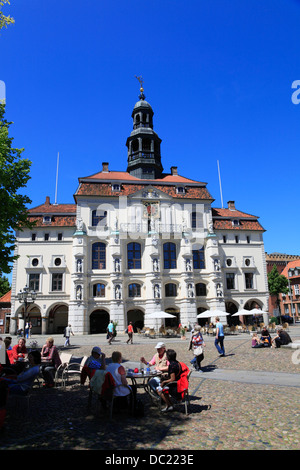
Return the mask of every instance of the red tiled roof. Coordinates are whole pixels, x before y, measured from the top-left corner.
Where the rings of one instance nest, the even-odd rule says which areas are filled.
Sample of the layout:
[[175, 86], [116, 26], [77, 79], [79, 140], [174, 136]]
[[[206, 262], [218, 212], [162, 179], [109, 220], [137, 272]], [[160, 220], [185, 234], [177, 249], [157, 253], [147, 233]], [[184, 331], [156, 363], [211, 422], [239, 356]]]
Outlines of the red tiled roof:
[[[106, 180], [113, 181], [113, 180], [123, 181], [144, 182], [146, 181], [135, 177], [129, 173], [124, 171], [109, 171], [105, 172], [101, 171], [90, 176], [79, 178], [79, 181], [91, 179], [97, 180]], [[148, 183], [163, 182], [168, 183], [197, 184], [205, 185], [207, 183], [203, 183], [193, 180], [187, 178], [179, 175], [163, 174], [162, 177], [154, 180], [147, 180]]]
[[[80, 184], [75, 196], [89, 195], [96, 196], [119, 196], [121, 195], [128, 196], [150, 185], [143, 182], [143, 184], [121, 184], [121, 191], [113, 191], [110, 183], [94, 183], [84, 182]], [[170, 185], [158, 184], [156, 179], [151, 186], [169, 195], [174, 198], [193, 199], [203, 199], [214, 200], [204, 185], [196, 188], [196, 186], [191, 187], [187, 186], [185, 193], [176, 193], [176, 188]]]
[[0, 299], [0, 303], [7, 303], [11, 302], [11, 289], [10, 291], [3, 295]]
[[40, 226], [47, 227], [45, 226], [52, 227], [74, 227], [76, 224], [76, 214], [73, 215], [75, 216], [56, 216], [56, 215], [51, 217], [51, 223], [44, 222], [43, 217], [44, 216], [30, 216], [29, 218], [30, 222], [35, 222], [35, 227], [42, 227]]
[[283, 275], [287, 278], [288, 277], [288, 273], [289, 269], [298, 267], [299, 269], [300, 265], [300, 259], [289, 262], [282, 272], [280, 273]]
[[[265, 230], [258, 221], [258, 217], [253, 215], [249, 214], [236, 210], [224, 209], [216, 208], [212, 208], [212, 213], [213, 219], [214, 229], [219, 230], [235, 230], [239, 231], [244, 230], [250, 230], [265, 231]], [[240, 223], [237, 225], [233, 225], [232, 222], [233, 219], [237, 219]]]
[[227, 209], [221, 208], [212, 208], [212, 213], [213, 217], [217, 217], [234, 218], [252, 218], [257, 219], [258, 217], [253, 215], [242, 212], [237, 210], [233, 210], [226, 208]]
[[231, 220], [227, 220], [217, 219], [219, 220], [214, 220], [213, 225], [215, 230], [235, 230], [239, 231], [244, 230], [250, 230], [265, 231], [264, 229], [259, 222], [254, 220], [252, 221], [241, 220], [239, 221], [239, 225], [233, 225]]
[[29, 209], [29, 213], [32, 214], [61, 214], [59, 215], [70, 213], [76, 213], [76, 204], [61, 204], [57, 205], [53, 204], [47, 204], [45, 203], [40, 205], [33, 208]]

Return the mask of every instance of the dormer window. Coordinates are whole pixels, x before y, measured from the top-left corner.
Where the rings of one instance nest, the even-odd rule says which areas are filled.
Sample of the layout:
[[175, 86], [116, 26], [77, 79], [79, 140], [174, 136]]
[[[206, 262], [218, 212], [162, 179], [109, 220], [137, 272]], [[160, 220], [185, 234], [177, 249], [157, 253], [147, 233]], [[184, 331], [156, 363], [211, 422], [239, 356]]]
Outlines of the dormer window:
[[234, 219], [233, 221], [232, 219], [232, 225], [235, 227], [239, 226], [240, 224], [238, 219]]
[[178, 186], [176, 189], [176, 193], [179, 194], [185, 194], [186, 190], [185, 191], [185, 187], [181, 186]]
[[43, 223], [47, 224], [51, 224], [51, 216], [49, 215], [44, 215], [43, 219]]
[[112, 191], [120, 191], [121, 189], [121, 188], [120, 184], [116, 183], [118, 184], [112, 184]]

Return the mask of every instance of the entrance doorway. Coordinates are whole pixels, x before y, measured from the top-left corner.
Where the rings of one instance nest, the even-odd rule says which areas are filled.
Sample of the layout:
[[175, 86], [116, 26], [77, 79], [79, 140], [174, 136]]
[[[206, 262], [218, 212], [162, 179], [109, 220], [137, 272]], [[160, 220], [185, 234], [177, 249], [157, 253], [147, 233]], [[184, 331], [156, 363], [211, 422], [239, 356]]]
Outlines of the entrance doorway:
[[169, 308], [165, 309], [166, 312], [176, 316], [173, 318], [166, 318], [165, 321], [165, 326], [168, 327], [178, 327], [178, 326], [180, 322], [180, 310], [178, 309], [172, 308]]
[[106, 330], [109, 323], [109, 314], [107, 311], [98, 309], [98, 310], [93, 311], [90, 316], [90, 334], [105, 333], [106, 333]]
[[144, 325], [144, 314], [141, 310], [137, 309], [133, 309], [133, 310], [128, 311], [127, 316], [127, 324], [128, 322], [128, 325], [131, 320], [134, 330], [134, 332], [137, 332], [137, 329], [143, 329]]

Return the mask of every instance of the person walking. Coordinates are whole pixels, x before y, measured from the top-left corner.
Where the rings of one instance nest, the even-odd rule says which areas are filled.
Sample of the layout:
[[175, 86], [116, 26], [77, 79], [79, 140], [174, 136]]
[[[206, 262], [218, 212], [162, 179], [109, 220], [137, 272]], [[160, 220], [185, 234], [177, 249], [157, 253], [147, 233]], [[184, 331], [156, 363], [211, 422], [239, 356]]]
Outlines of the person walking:
[[64, 347], [69, 346], [70, 346], [70, 339], [71, 333], [74, 337], [74, 334], [71, 326], [70, 324], [66, 327], [65, 332], [65, 338], [66, 338], [65, 342]]
[[133, 334], [134, 330], [133, 329], [132, 322], [129, 322], [129, 324], [127, 330], [128, 338], [127, 343], [128, 345], [130, 341], [132, 345], [133, 343]]
[[204, 358], [204, 354], [203, 349], [205, 346], [205, 344], [201, 333], [201, 329], [200, 325], [196, 325], [194, 329], [194, 332], [191, 339], [192, 347], [193, 345], [194, 358], [193, 362], [191, 361], [196, 370], [200, 372], [203, 372], [201, 368], [201, 362], [202, 362]]
[[112, 320], [110, 320], [110, 321], [107, 328], [107, 334], [108, 344], [110, 345], [114, 337], [114, 326]]
[[225, 356], [224, 339], [224, 334], [223, 325], [220, 321], [220, 317], [216, 317], [216, 331], [215, 346], [217, 349], [220, 355], [220, 357], [224, 357]]

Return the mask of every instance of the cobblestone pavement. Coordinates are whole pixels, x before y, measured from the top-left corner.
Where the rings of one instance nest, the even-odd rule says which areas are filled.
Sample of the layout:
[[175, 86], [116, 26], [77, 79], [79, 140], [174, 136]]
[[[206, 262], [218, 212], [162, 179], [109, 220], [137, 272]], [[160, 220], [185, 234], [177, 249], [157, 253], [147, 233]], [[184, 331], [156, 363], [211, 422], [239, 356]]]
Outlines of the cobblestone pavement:
[[[115, 414], [110, 422], [103, 411], [95, 414], [95, 406], [89, 412], [87, 408], [88, 387], [79, 385], [76, 379], [65, 388], [49, 389], [35, 387], [30, 398], [29, 413], [24, 413], [24, 404], [9, 400], [5, 430], [1, 437], [0, 450], [97, 450], [157, 450], [161, 451], [184, 450], [299, 450], [299, 416], [300, 380], [297, 386], [256, 383], [244, 383], [237, 381], [210, 379], [208, 372], [216, 370], [247, 371], [258, 371], [299, 374], [299, 353], [295, 361], [295, 351], [290, 349], [252, 349], [249, 335], [241, 334], [225, 337], [226, 357], [219, 357], [211, 337], [205, 337], [205, 356], [202, 366], [207, 373], [201, 374], [193, 371], [190, 381], [191, 406], [189, 415], [185, 416], [182, 404], [173, 412], [162, 414], [145, 393], [138, 393], [145, 406], [145, 417], [139, 418], [130, 416], [125, 412]], [[144, 340], [135, 335], [133, 345], [126, 345], [127, 336], [119, 334], [110, 347], [103, 336], [72, 337], [72, 346], [67, 350], [77, 357], [89, 355], [92, 346], [99, 345], [109, 360], [113, 350], [121, 350], [124, 360], [139, 361], [141, 354], [151, 360], [157, 340]], [[165, 346], [176, 350], [178, 359], [190, 365], [192, 355], [188, 348], [188, 340], [168, 339]], [[63, 338], [58, 337], [54, 340], [59, 348], [63, 343]], [[300, 340], [300, 336], [293, 338], [293, 329], [290, 333], [292, 339]]]

